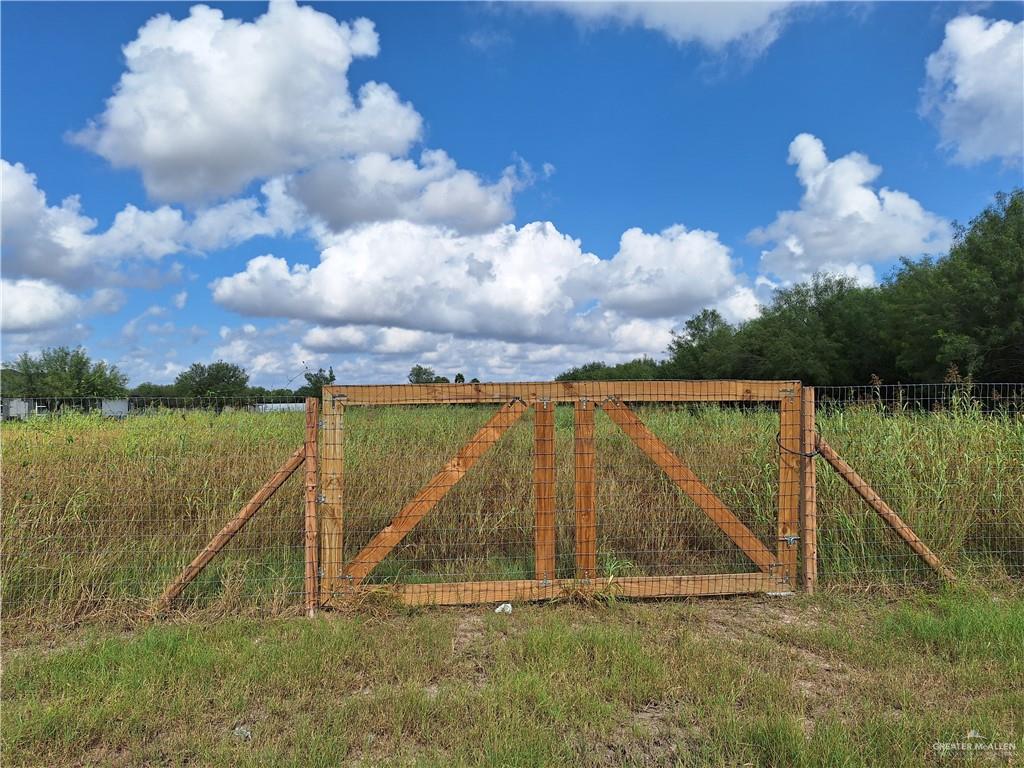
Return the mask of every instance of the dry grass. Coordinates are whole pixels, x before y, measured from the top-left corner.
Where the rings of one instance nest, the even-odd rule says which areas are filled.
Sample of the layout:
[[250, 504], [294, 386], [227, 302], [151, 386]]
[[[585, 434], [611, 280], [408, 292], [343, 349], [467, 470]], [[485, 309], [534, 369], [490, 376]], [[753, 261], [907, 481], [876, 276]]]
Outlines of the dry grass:
[[[302, 440], [303, 414], [171, 411], [118, 421], [74, 415], [3, 426], [2, 559], [5, 627], [71, 625], [93, 618], [133, 622], [164, 585], [207, 541]], [[988, 578], [1021, 574], [1024, 567], [1024, 420], [963, 407], [940, 413], [883, 413], [863, 407], [819, 416], [819, 431], [875, 486], [934, 549], [962, 573], [978, 572]], [[409, 581], [532, 577], [531, 423], [527, 415], [374, 573], [377, 579]], [[596, 422], [600, 564], [602, 575], [702, 573], [750, 570], [743, 557], [600, 412]], [[378, 530], [493, 412], [489, 407], [350, 408], [346, 416], [346, 552], [350, 556]], [[763, 540], [772, 542], [777, 493], [776, 416], [770, 411], [711, 407], [641, 408], [642, 417]], [[301, 488], [295, 477], [185, 594], [180, 610], [286, 612], [297, 605], [302, 587]], [[819, 469], [820, 553], [824, 581], [862, 584], [927, 583], [931, 576], [824, 465]], [[572, 573], [572, 413], [559, 407], [556, 423], [559, 576]]]

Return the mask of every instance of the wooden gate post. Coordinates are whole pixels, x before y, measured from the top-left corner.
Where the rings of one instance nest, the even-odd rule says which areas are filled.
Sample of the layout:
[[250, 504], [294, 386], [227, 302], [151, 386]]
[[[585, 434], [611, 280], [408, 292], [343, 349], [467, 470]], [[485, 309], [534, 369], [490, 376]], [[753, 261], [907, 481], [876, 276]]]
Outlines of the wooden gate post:
[[535, 507], [535, 579], [552, 582], [556, 579], [555, 564], [555, 445], [554, 425], [555, 403], [547, 398], [533, 402], [534, 420], [534, 485]]
[[319, 598], [317, 585], [318, 573], [318, 524], [317, 520], [318, 486], [318, 456], [317, 441], [319, 426], [319, 400], [313, 396], [305, 399], [306, 420], [305, 431], [305, 454], [304, 458], [305, 478], [305, 513], [304, 517], [305, 559], [305, 602], [308, 616], [314, 616], [319, 604]]
[[801, 468], [802, 490], [801, 521], [801, 535], [803, 570], [803, 586], [807, 594], [813, 594], [816, 585], [818, 568], [817, 557], [817, 536], [816, 475], [815, 454], [817, 441], [815, 419], [815, 396], [813, 387], [804, 387], [802, 391], [802, 413]]
[[596, 546], [595, 459], [594, 419], [595, 407], [593, 401], [583, 398], [576, 402], [574, 422], [575, 438], [575, 532], [576, 558], [576, 579], [591, 580], [596, 578], [597, 568]]
[[343, 570], [344, 516], [343, 512], [344, 466], [344, 399], [325, 390], [323, 394], [322, 445], [320, 489], [321, 497], [320, 511], [321, 525], [321, 561], [320, 601], [323, 605], [343, 587]]
[[800, 462], [801, 444], [801, 386], [796, 384], [790, 393], [782, 397], [780, 406], [778, 514], [776, 557], [780, 566], [779, 578], [792, 590], [797, 586], [797, 563], [801, 498], [801, 466]]

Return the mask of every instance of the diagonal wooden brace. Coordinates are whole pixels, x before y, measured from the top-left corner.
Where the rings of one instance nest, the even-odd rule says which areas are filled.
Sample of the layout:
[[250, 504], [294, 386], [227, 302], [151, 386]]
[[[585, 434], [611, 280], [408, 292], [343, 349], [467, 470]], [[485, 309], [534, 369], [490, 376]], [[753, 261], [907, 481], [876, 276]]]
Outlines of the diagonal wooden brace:
[[170, 583], [151, 610], [155, 614], [164, 608], [184, 590], [186, 586], [196, 578], [208, 564], [246, 524], [266, 502], [303, 463], [306, 456], [306, 445], [298, 448], [266, 483], [232, 519], [222, 529], [171, 584]]
[[605, 400], [600, 406], [634, 443], [666, 473], [669, 477], [763, 572], [770, 572], [779, 565], [777, 558], [725, 505], [666, 445], [649, 430], [629, 407], [617, 400]]
[[359, 584], [447, 493], [467, 472], [476, 462], [527, 411], [527, 406], [520, 400], [515, 400], [502, 406], [494, 416], [489, 420], [442, 470], [435, 475], [413, 499], [404, 506], [387, 527], [374, 536], [345, 569], [345, 575], [351, 579], [353, 586]]
[[917, 555], [944, 579], [951, 582], [955, 580], [955, 574], [930, 549], [902, 519], [847, 462], [838, 455], [825, 440], [818, 436], [817, 447], [819, 453], [847, 483], [896, 533], [908, 546]]

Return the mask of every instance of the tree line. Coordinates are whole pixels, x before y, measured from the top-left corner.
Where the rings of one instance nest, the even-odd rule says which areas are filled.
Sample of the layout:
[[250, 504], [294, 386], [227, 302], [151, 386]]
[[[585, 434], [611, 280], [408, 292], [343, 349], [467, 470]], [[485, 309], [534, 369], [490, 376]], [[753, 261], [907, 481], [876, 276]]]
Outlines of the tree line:
[[[319, 397], [323, 386], [335, 383], [333, 367], [303, 373], [305, 384], [295, 389], [285, 387], [272, 389], [249, 385], [249, 375], [243, 367], [221, 360], [209, 364], [194, 363], [170, 384], [142, 383], [132, 388], [127, 387], [127, 377], [115, 366], [102, 361], [93, 361], [82, 348], [59, 347], [43, 350], [37, 357], [24, 352], [14, 363], [6, 364], [0, 373], [0, 390], [4, 397], [23, 397], [42, 396], [56, 398], [120, 397], [169, 398], [257, 398], [278, 399], [304, 397]], [[414, 365], [407, 376], [409, 383], [451, 383], [450, 379], [423, 365]], [[454, 383], [466, 383], [465, 377], [461, 372], [454, 375]], [[472, 378], [471, 383], [477, 383], [480, 379]]]
[[594, 362], [565, 371], [558, 380], [663, 379], [798, 379], [813, 385], [866, 383], [879, 380], [894, 383], [928, 383], [956, 377], [995, 382], [1024, 382], [1024, 191], [1019, 189], [1010, 194], [996, 194], [995, 201], [965, 227], [957, 225], [949, 253], [936, 259], [904, 260], [879, 286], [859, 286], [849, 278], [819, 275], [806, 282], [778, 290], [758, 318], [731, 325], [715, 309], [703, 309], [674, 334], [665, 359], [642, 358], [616, 365]]
[[143, 383], [129, 389], [127, 377], [114, 365], [92, 360], [82, 348], [59, 347], [43, 350], [37, 357], [24, 352], [16, 361], [4, 366], [0, 380], [3, 397], [21, 397], [42, 396], [59, 398], [96, 397], [195, 398], [286, 398], [320, 396], [322, 386], [335, 383], [333, 368], [304, 372], [305, 384], [295, 389], [285, 387], [272, 389], [249, 385], [249, 375], [243, 367], [221, 360], [209, 364], [194, 363], [170, 384]]

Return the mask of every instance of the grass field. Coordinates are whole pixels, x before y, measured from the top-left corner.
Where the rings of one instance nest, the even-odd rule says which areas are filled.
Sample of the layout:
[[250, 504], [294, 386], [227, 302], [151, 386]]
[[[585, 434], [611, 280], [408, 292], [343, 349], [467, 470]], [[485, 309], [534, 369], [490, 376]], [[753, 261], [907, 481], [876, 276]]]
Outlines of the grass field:
[[[511, 616], [495, 615], [489, 607], [283, 619], [226, 619], [209, 623], [160, 624], [128, 633], [85, 632], [52, 648], [37, 644], [4, 650], [3, 761], [5, 765], [245, 765], [730, 766], [903, 766], [1019, 764], [1024, 752], [1024, 595], [959, 592], [902, 595], [899, 600], [845, 593], [791, 598], [746, 598], [585, 606], [565, 603], [517, 607]], [[963, 743], [972, 730], [993, 750], [968, 754], [943, 751], [942, 744]]]
[[[168, 410], [118, 421], [77, 414], [3, 425], [2, 530], [3, 602], [7, 634], [23, 625], [75, 625], [91, 619], [132, 621], [302, 440], [303, 414]], [[819, 431], [860, 471], [937, 553], [962, 573], [997, 580], [1024, 573], [1024, 418], [984, 413], [969, 405], [939, 413], [883, 412], [869, 406], [819, 414]], [[416, 581], [532, 577], [532, 426], [528, 415], [494, 448], [373, 574], [377, 580]], [[598, 545], [601, 576], [700, 574], [751, 570], [744, 557], [601, 412], [597, 414]], [[345, 556], [352, 557], [494, 411], [483, 407], [351, 408], [346, 416]], [[763, 541], [773, 544], [777, 500], [777, 416], [770, 411], [712, 407], [640, 409], [643, 418]], [[277, 614], [298, 604], [303, 572], [301, 479], [295, 476], [187, 592], [179, 608], [236, 614], [241, 609]], [[830, 469], [819, 467], [819, 549], [823, 582], [870, 585], [935, 583], [928, 571]], [[557, 488], [559, 576], [573, 575], [573, 441], [571, 408], [556, 412]]]
[[[1024, 746], [1024, 421], [967, 406], [938, 413], [886, 412], [864, 406], [819, 415], [819, 429], [958, 573], [958, 586], [945, 589], [825, 466], [819, 467], [820, 551], [824, 592], [809, 597], [517, 605], [512, 616], [495, 615], [489, 607], [413, 611], [365, 604], [362, 611], [299, 619], [302, 583], [302, 488], [295, 477], [197, 581], [171, 615], [153, 624], [143, 616], [152, 598], [302, 440], [302, 415], [165, 411], [117, 422], [79, 414], [2, 426], [3, 765], [838, 765], [1020, 764]], [[528, 419], [513, 429], [380, 568], [375, 579], [404, 581], [532, 576], [531, 424]], [[596, 428], [601, 575], [738, 571], [749, 566], [600, 413]], [[350, 557], [487, 418], [490, 408], [350, 409], [346, 419], [346, 552]], [[761, 538], [772, 540], [777, 494], [776, 417], [765, 410], [647, 407], [641, 416]], [[556, 412], [559, 569], [572, 569], [572, 412]], [[970, 732], [977, 752], [958, 751]]]

